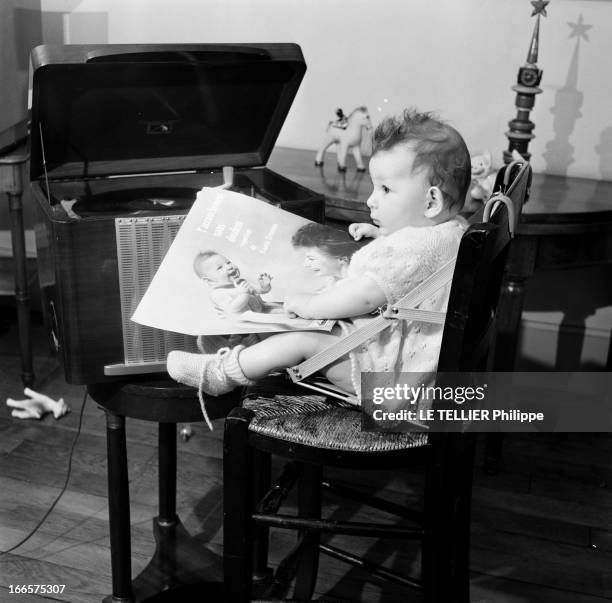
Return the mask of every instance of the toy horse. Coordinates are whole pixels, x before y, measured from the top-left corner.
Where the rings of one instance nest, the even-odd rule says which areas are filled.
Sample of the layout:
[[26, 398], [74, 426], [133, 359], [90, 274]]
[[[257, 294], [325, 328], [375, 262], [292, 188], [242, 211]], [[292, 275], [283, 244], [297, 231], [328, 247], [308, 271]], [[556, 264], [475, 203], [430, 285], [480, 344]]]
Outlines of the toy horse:
[[315, 166], [322, 166], [325, 151], [333, 144], [338, 144], [337, 155], [338, 171], [346, 172], [346, 158], [349, 148], [354, 157], [358, 172], [366, 172], [360, 148], [364, 130], [371, 131], [372, 127], [367, 107], [361, 106], [352, 111], [347, 117], [339, 108], [337, 112], [338, 120], [329, 122], [326, 132], [326, 138], [323, 146], [318, 152], [315, 159]]

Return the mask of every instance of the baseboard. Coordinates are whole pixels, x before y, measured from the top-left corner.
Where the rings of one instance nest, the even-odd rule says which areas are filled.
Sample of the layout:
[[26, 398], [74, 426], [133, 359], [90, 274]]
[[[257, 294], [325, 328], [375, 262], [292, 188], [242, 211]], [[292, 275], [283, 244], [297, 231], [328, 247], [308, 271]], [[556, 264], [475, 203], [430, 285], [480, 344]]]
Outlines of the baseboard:
[[[0, 230], [0, 258], [12, 257], [13, 253], [12, 248], [12, 239], [10, 230]], [[36, 252], [35, 237], [33, 229], [27, 229], [25, 232], [25, 236], [26, 258], [36, 258]]]

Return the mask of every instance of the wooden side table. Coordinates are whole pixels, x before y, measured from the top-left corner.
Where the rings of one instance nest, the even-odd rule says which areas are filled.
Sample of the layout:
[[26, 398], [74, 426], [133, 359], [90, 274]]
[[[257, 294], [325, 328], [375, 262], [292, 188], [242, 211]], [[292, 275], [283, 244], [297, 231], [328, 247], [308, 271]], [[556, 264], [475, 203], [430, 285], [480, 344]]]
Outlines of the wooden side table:
[[[612, 264], [612, 182], [548, 175], [535, 175], [533, 182], [530, 201], [526, 204], [517, 233], [516, 243], [511, 251], [501, 300], [504, 310], [498, 328], [499, 343], [496, 348], [496, 369], [501, 370], [512, 370], [515, 366], [520, 321], [529, 280], [539, 271], [550, 270], [561, 270], [607, 264]], [[560, 301], [552, 297], [545, 300], [549, 309], [559, 309]], [[557, 366], [557, 370], [577, 370], [579, 366], [564, 366]], [[606, 364], [607, 371], [612, 367], [612, 354], [608, 353]], [[583, 295], [588, 296], [589, 292], [584, 290]], [[592, 313], [598, 308], [592, 306]]]
[[23, 207], [22, 203], [23, 185], [28, 157], [28, 151], [24, 142], [8, 153], [0, 155], [0, 192], [6, 193], [8, 198], [11, 227], [12, 248], [14, 264], [15, 293], [18, 321], [19, 338], [22, 369], [22, 380], [25, 386], [31, 386], [34, 381], [31, 336], [30, 307], [30, 297], [27, 278], [25, 237], [23, 218]]
[[[223, 600], [223, 589], [221, 559], [211, 551], [199, 543], [187, 532], [176, 512], [177, 462], [176, 423], [203, 421], [196, 389], [175, 383], [166, 377], [145, 376], [130, 382], [113, 382], [88, 385], [88, 394], [106, 413], [109, 520], [112, 582], [112, 594], [105, 598], [103, 603], [137, 603], [148, 601], [158, 603], [176, 601], [187, 603], [206, 601], [213, 603]], [[158, 423], [158, 487], [159, 515], [152, 520], [156, 549], [150, 562], [141, 573], [132, 580], [130, 517], [130, 505], [126, 435], [126, 418], [149, 421]], [[225, 417], [233, 407], [240, 404], [239, 393], [234, 392], [226, 395], [207, 399], [207, 410], [211, 419]]]

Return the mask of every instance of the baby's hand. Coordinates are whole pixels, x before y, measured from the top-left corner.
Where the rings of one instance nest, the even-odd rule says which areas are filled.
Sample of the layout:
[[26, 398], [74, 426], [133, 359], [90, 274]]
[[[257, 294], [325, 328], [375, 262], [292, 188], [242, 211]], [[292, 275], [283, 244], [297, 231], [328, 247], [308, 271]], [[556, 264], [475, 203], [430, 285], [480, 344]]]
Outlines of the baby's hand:
[[258, 278], [259, 285], [262, 293], [266, 293], [270, 291], [271, 287], [271, 283], [272, 277], [266, 273], [261, 273]]
[[351, 223], [348, 229], [350, 234], [355, 240], [359, 240], [364, 237], [369, 238], [377, 238], [379, 231], [377, 227], [371, 224], [367, 223]]
[[252, 294], [256, 292], [254, 290], [250, 283], [244, 279], [240, 279], [239, 281], [234, 283], [235, 288], [241, 291], [243, 292], [241, 293]]

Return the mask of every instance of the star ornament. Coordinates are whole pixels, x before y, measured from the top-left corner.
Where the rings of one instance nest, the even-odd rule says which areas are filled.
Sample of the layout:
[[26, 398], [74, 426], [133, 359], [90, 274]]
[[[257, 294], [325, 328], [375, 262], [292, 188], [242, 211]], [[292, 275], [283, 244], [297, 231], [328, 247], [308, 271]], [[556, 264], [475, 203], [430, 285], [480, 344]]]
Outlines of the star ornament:
[[569, 37], [576, 37], [586, 39], [584, 40], [589, 41], [587, 31], [592, 28], [592, 25], [588, 25], [584, 24], [582, 15], [580, 15], [577, 23], [572, 23], [568, 22], [568, 25], [573, 29]]
[[532, 12], [531, 16], [542, 14], [545, 18], [547, 15], [546, 10], [546, 6], [549, 4], [550, 0], [534, 0], [530, 2], [534, 8]]

